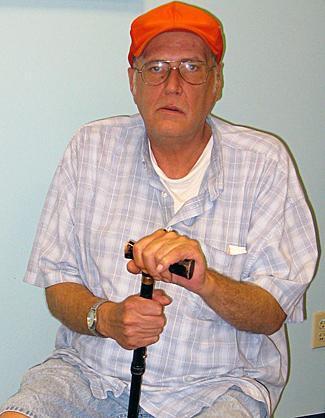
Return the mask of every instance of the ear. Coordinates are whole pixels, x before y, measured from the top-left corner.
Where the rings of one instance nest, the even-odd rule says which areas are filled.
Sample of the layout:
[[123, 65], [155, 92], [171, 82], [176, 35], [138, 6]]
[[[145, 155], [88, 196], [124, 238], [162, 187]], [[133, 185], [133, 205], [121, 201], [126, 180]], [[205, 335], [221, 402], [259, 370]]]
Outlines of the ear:
[[128, 70], [129, 84], [130, 90], [134, 98], [135, 92], [135, 69], [130, 67]]
[[223, 74], [223, 62], [220, 62], [216, 67], [216, 73], [215, 71], [216, 76], [215, 81], [215, 87], [216, 101], [220, 100], [222, 93], [224, 83]]

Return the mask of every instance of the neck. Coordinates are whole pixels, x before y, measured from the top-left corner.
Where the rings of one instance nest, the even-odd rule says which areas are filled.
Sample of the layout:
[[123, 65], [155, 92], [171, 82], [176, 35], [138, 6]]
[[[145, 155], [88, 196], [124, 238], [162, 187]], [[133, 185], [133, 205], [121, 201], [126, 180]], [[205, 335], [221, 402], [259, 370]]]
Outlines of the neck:
[[191, 170], [200, 157], [208, 142], [211, 136], [211, 129], [206, 122], [200, 134], [190, 138], [160, 138], [158, 140], [149, 136], [150, 145], [158, 165], [162, 171], [166, 174], [166, 176], [172, 179], [178, 179], [186, 176]]

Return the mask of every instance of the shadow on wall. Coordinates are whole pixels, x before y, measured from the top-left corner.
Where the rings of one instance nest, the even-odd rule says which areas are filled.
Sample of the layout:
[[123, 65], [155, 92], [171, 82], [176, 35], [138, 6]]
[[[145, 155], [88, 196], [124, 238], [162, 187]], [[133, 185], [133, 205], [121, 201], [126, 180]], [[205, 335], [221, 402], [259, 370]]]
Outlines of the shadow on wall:
[[144, 10], [144, 0], [105, 0], [28, 0], [30, 1], [22, 0], [0, 0], [0, 7], [7, 7], [12, 8], [16, 7], [27, 8], [50, 8], [90, 10], [109, 10], [121, 12], [125, 11], [128, 12], [140, 12]]

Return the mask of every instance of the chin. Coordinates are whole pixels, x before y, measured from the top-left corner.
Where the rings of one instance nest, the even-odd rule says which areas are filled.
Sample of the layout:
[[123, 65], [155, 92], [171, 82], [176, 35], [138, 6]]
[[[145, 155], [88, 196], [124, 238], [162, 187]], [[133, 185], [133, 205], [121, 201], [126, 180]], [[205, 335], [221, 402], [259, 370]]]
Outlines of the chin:
[[165, 119], [158, 121], [154, 124], [154, 128], [153, 130], [157, 134], [161, 136], [173, 136], [177, 137], [183, 134], [186, 129], [186, 124], [184, 124], [184, 121], [177, 120], [173, 119], [165, 118]]
[[169, 126], [170, 127], [165, 127], [160, 129], [159, 127], [154, 130], [155, 136], [158, 138], [168, 138], [176, 140], [180, 137], [184, 135], [184, 129], [180, 128], [173, 127]]

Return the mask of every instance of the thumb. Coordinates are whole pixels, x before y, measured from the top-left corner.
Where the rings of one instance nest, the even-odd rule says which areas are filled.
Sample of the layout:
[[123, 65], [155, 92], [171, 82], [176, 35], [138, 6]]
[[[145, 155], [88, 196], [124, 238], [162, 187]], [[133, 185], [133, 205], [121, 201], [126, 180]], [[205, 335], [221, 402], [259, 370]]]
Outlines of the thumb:
[[152, 299], [160, 303], [161, 305], [166, 306], [172, 303], [172, 298], [166, 294], [164, 290], [160, 289], [158, 289], [153, 291]]
[[127, 269], [130, 273], [135, 274], [139, 274], [141, 271], [136, 265], [134, 261], [132, 260], [130, 260], [127, 264]]

